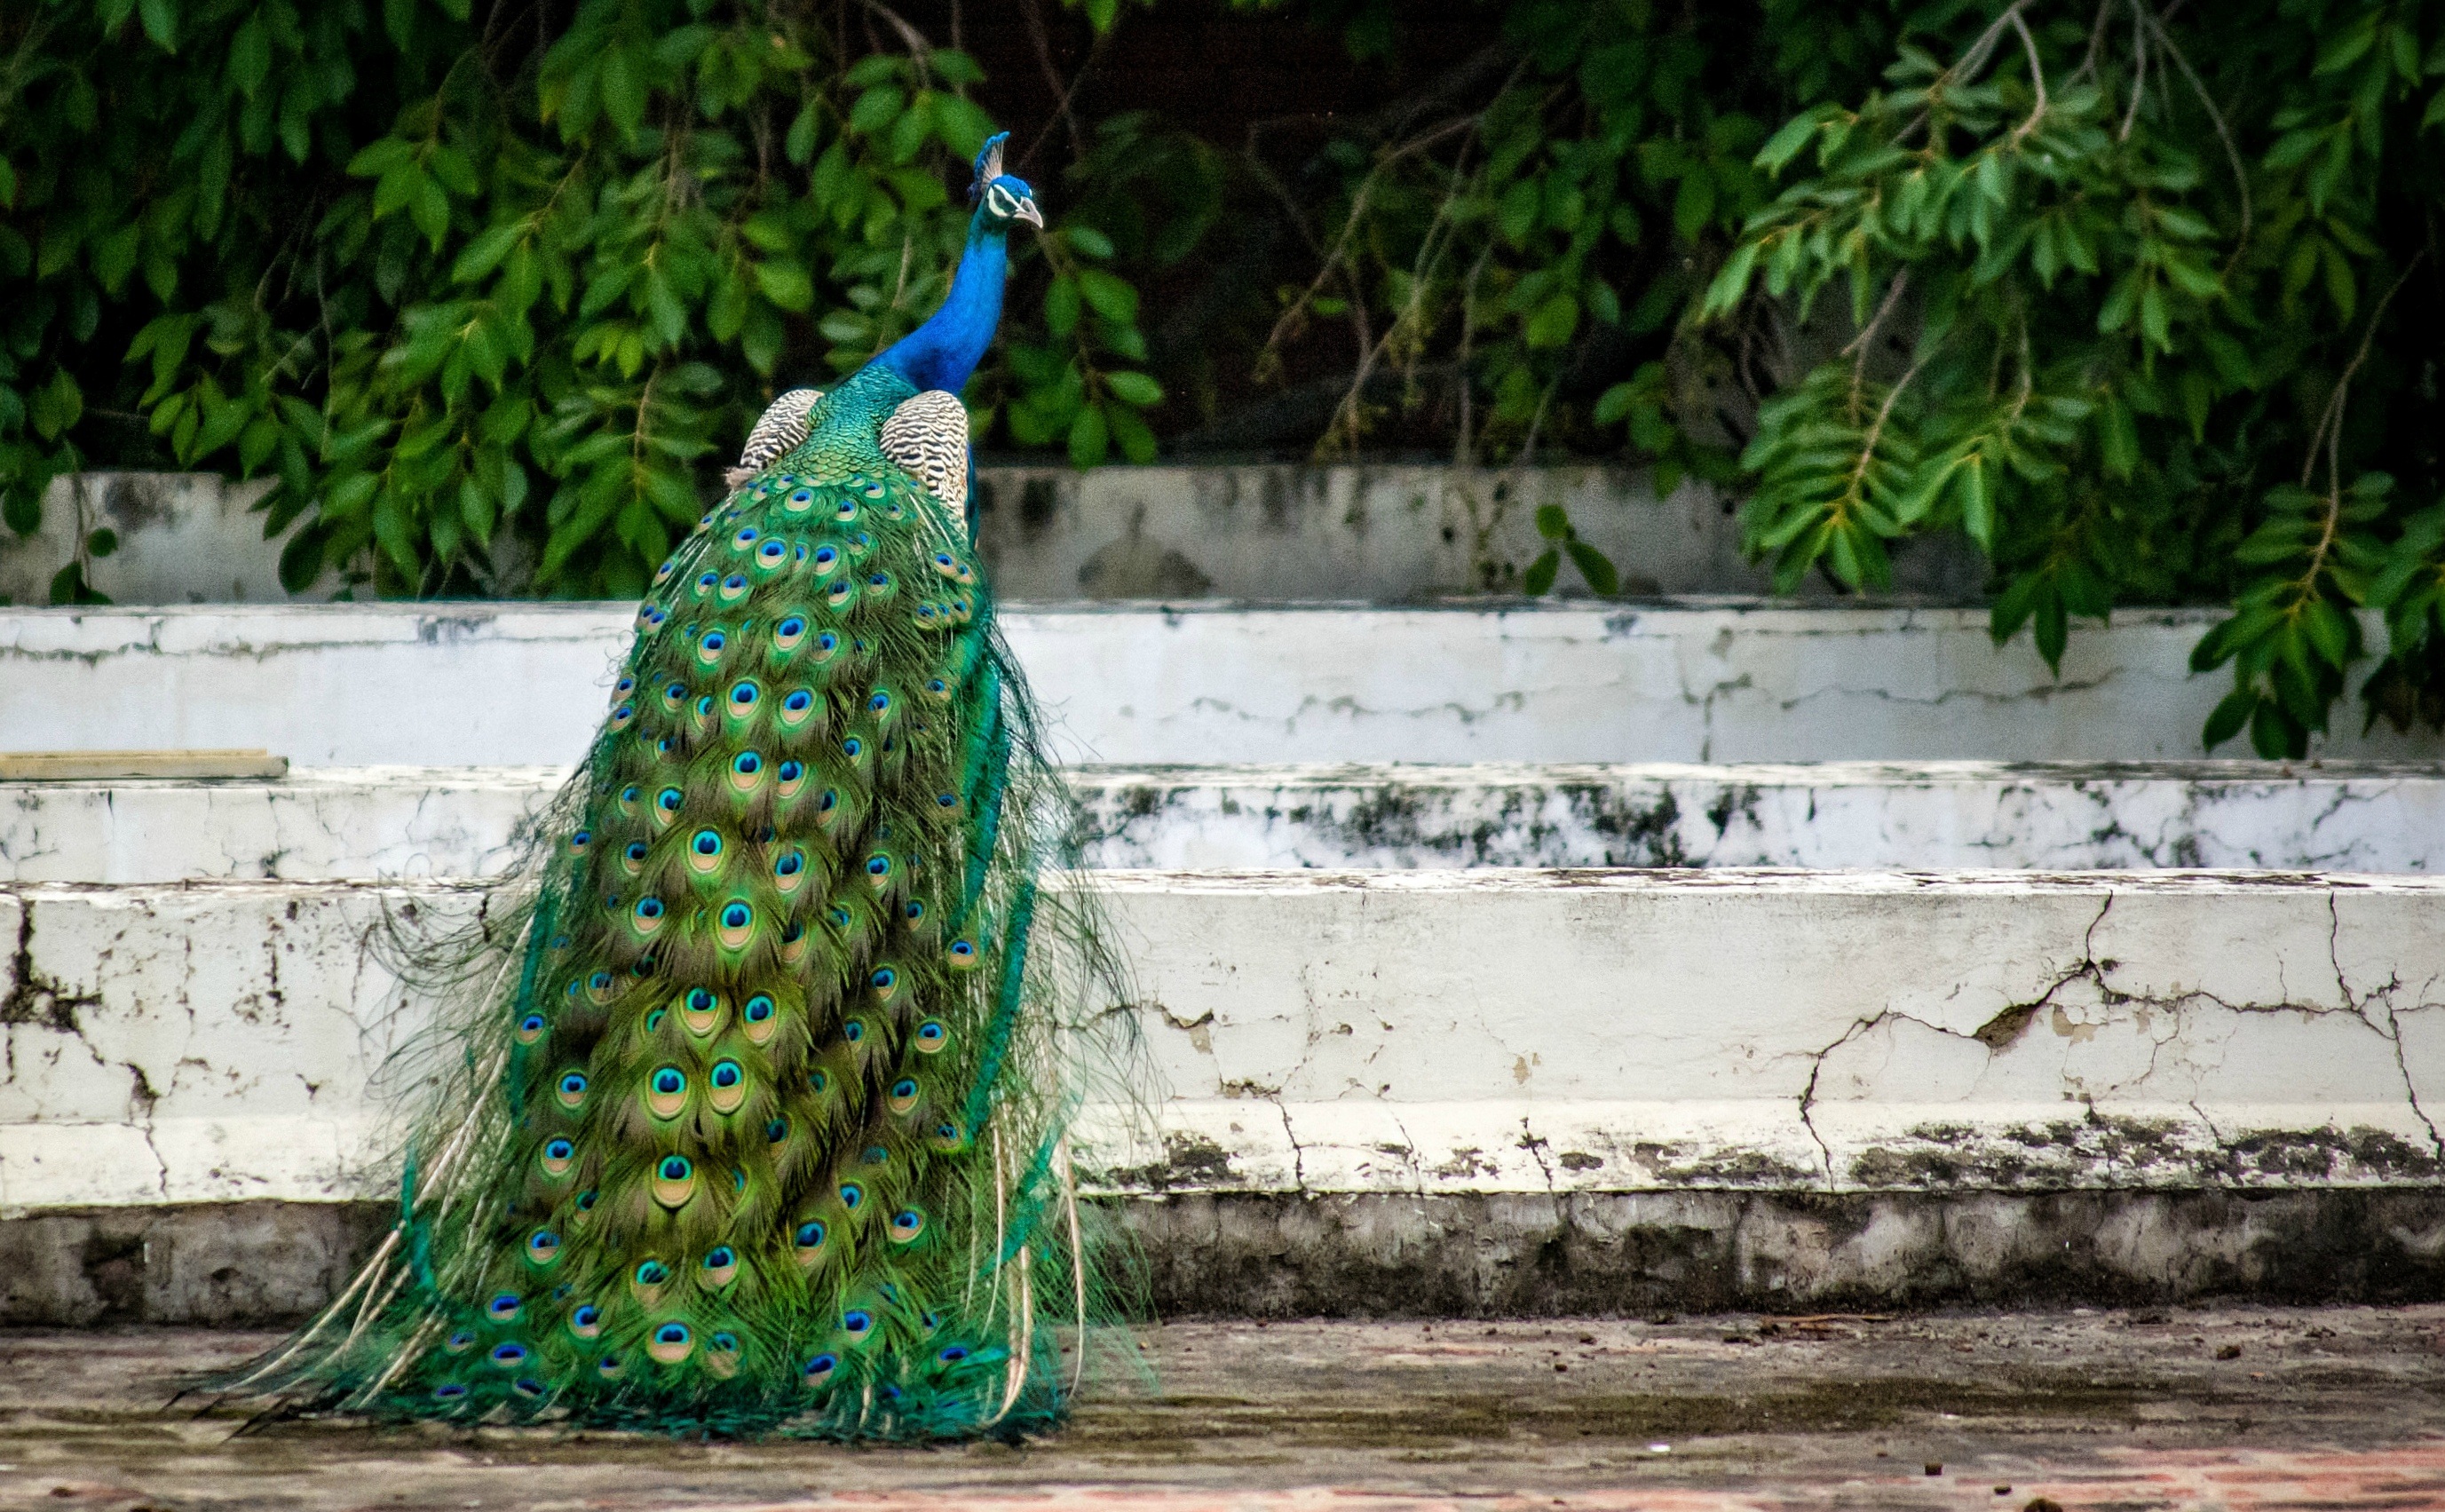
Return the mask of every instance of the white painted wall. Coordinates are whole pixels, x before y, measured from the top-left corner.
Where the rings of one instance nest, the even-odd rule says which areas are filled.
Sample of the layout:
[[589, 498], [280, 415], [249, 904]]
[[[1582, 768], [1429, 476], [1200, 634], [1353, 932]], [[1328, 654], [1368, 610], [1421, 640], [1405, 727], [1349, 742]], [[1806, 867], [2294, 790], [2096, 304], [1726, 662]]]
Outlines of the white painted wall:
[[[2197, 611], [2120, 614], [2110, 627], [2075, 630], [2058, 681], [2024, 641], [1994, 647], [1978, 610], [1674, 604], [1608, 607], [1015, 607], [1003, 619], [1069, 759], [1119, 763], [1379, 761], [2150, 760], [2196, 755], [2199, 727], [2228, 683], [2187, 673], [2188, 649], [2212, 618]], [[0, 750], [265, 746], [303, 765], [500, 765], [569, 761], [593, 730], [631, 618], [625, 606], [476, 604], [15, 611], [0, 614]], [[2357, 733], [2349, 719], [2323, 756], [2436, 759], [2445, 740]]]
[[[1659, 866], [2081, 869], [2166, 866], [2421, 873], [2445, 869], [2445, 771], [2433, 766], [2300, 766], [2229, 761], [2165, 764], [1833, 763], [1820, 765], [1073, 767], [1091, 868], [1190, 868]], [[522, 823], [566, 778], [565, 767], [384, 768], [296, 768], [283, 780], [0, 781], [0, 881], [140, 884], [207, 878], [314, 880], [489, 874], [509, 862]]]
[[[2437, 1185], [2444, 1154], [2432, 1121], [2445, 1094], [2445, 881], [2258, 875], [1407, 872], [1107, 873], [1097, 881], [1137, 970], [1148, 1055], [1138, 1086], [1162, 1101], [1167, 1149], [1099, 1145], [1131, 1186], [1278, 1192], [2140, 1187]], [[400, 1012], [378, 942], [386, 911], [465, 908], [469, 895], [441, 887], [217, 883], [177, 887], [0, 887], [0, 936], [23, 942], [0, 984], [9, 1079], [0, 1085], [0, 1211], [263, 1198], [328, 1200], [381, 1191], [383, 1111], [365, 1091], [375, 1069], [421, 1021]]]

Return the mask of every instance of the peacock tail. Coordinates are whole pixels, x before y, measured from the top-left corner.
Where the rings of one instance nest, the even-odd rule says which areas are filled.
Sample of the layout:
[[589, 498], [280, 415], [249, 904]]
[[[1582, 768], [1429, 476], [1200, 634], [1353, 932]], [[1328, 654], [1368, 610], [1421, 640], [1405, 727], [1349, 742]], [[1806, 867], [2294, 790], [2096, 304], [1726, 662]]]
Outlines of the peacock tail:
[[[1119, 996], [1082, 892], [1039, 882], [1068, 818], [1065, 795], [1036, 749], [1025, 683], [1001, 643], [959, 510], [966, 492], [966, 416], [923, 351], [879, 359], [828, 393], [776, 404], [741, 462], [755, 469], [656, 574], [593, 745], [544, 822], [537, 858], [489, 899], [479, 943], [455, 959], [447, 1061], [407, 1150], [398, 1223], [348, 1289], [307, 1329], [230, 1384], [293, 1410], [892, 1441], [1035, 1429], [1058, 1418], [1109, 1306], [1099, 1231], [1076, 1198], [1066, 1129], [1081, 1094], [1079, 1022]], [[1016, 184], [980, 159], [980, 224]]]

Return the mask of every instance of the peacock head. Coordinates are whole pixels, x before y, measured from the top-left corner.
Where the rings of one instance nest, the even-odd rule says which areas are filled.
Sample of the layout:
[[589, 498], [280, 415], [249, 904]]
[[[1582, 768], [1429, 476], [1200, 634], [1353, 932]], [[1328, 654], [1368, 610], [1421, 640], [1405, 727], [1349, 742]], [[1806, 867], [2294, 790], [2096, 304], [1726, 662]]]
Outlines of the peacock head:
[[1033, 197], [1033, 189], [1023, 180], [1002, 173], [1004, 148], [1009, 135], [1005, 132], [990, 136], [975, 160], [975, 177], [970, 189], [970, 201], [977, 206], [987, 228], [1006, 232], [1013, 223], [1023, 222], [1042, 231], [1043, 217]]

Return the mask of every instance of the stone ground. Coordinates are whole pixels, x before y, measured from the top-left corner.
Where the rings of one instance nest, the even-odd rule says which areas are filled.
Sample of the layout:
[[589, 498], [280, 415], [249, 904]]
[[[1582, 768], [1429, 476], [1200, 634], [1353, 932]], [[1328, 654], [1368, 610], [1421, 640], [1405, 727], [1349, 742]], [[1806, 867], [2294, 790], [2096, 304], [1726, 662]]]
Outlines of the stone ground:
[[1173, 1323], [1142, 1334], [1148, 1381], [1101, 1392], [1061, 1435], [1019, 1446], [857, 1451], [811, 1445], [697, 1444], [532, 1430], [459, 1432], [289, 1424], [234, 1437], [241, 1418], [163, 1409], [176, 1372], [231, 1363], [271, 1341], [272, 1335], [169, 1329], [0, 1333], [0, 1506], [117, 1512], [385, 1508], [685, 1509], [844, 1505], [874, 1512], [919, 1506], [949, 1512], [1401, 1512], [1465, 1505], [1519, 1512], [1559, 1506], [1665, 1512], [1849, 1507], [2071, 1509], [2445, 1507], [2445, 1308], [2219, 1308], [1570, 1322]]

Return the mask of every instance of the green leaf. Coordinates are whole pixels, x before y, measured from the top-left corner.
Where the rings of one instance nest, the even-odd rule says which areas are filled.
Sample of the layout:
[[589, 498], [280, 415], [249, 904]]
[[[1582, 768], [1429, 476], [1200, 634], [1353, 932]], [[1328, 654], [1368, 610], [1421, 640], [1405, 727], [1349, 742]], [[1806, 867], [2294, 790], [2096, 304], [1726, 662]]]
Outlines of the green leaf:
[[804, 313], [813, 307], [813, 290], [806, 269], [793, 262], [769, 261], [754, 265], [756, 284], [763, 296], [775, 306], [793, 313]]
[[1075, 275], [1079, 291], [1088, 305], [1106, 319], [1121, 325], [1134, 325], [1137, 317], [1139, 298], [1136, 289], [1118, 276], [1098, 269], [1079, 269]]
[[1573, 539], [1565, 543], [1563, 548], [1594, 591], [1600, 596], [1613, 597], [1619, 592], [1618, 573], [1610, 559], [1596, 548], [1583, 541]]
[[1621, 382], [1609, 386], [1599, 398], [1593, 410], [1592, 420], [1599, 426], [1608, 426], [1619, 422], [1628, 416], [1635, 400], [1636, 390], [1633, 384], [1628, 382]]
[[1109, 442], [1109, 426], [1102, 410], [1093, 404], [1081, 409], [1070, 427], [1067, 439], [1068, 451], [1073, 466], [1083, 470], [1096, 466], [1105, 459]]
[[177, 0], [139, 0], [138, 9], [145, 34], [163, 51], [175, 53], [177, 49]]
[[1546, 539], [1558, 542], [1571, 538], [1574, 533], [1564, 508], [1558, 505], [1549, 504], [1539, 507], [1535, 514], [1535, 523], [1538, 532]]
[[1564, 345], [1576, 331], [1580, 315], [1580, 307], [1576, 297], [1567, 291], [1554, 295], [1540, 305], [1524, 325], [1523, 339], [1530, 349], [1550, 349]]
[[1549, 550], [1534, 560], [1522, 574], [1521, 584], [1522, 592], [1528, 596], [1539, 597], [1550, 591], [1558, 575], [1560, 559], [1558, 550]]
[[2207, 719], [2202, 733], [2203, 750], [2211, 751], [2237, 734], [2250, 718], [2258, 702], [2256, 695], [2248, 688], [2237, 688], [2219, 701]]
[[1128, 403], [1143, 408], [1161, 404], [1164, 391], [1154, 379], [1143, 373], [1132, 371], [1117, 371], [1104, 375], [1106, 383], [1114, 395]]

